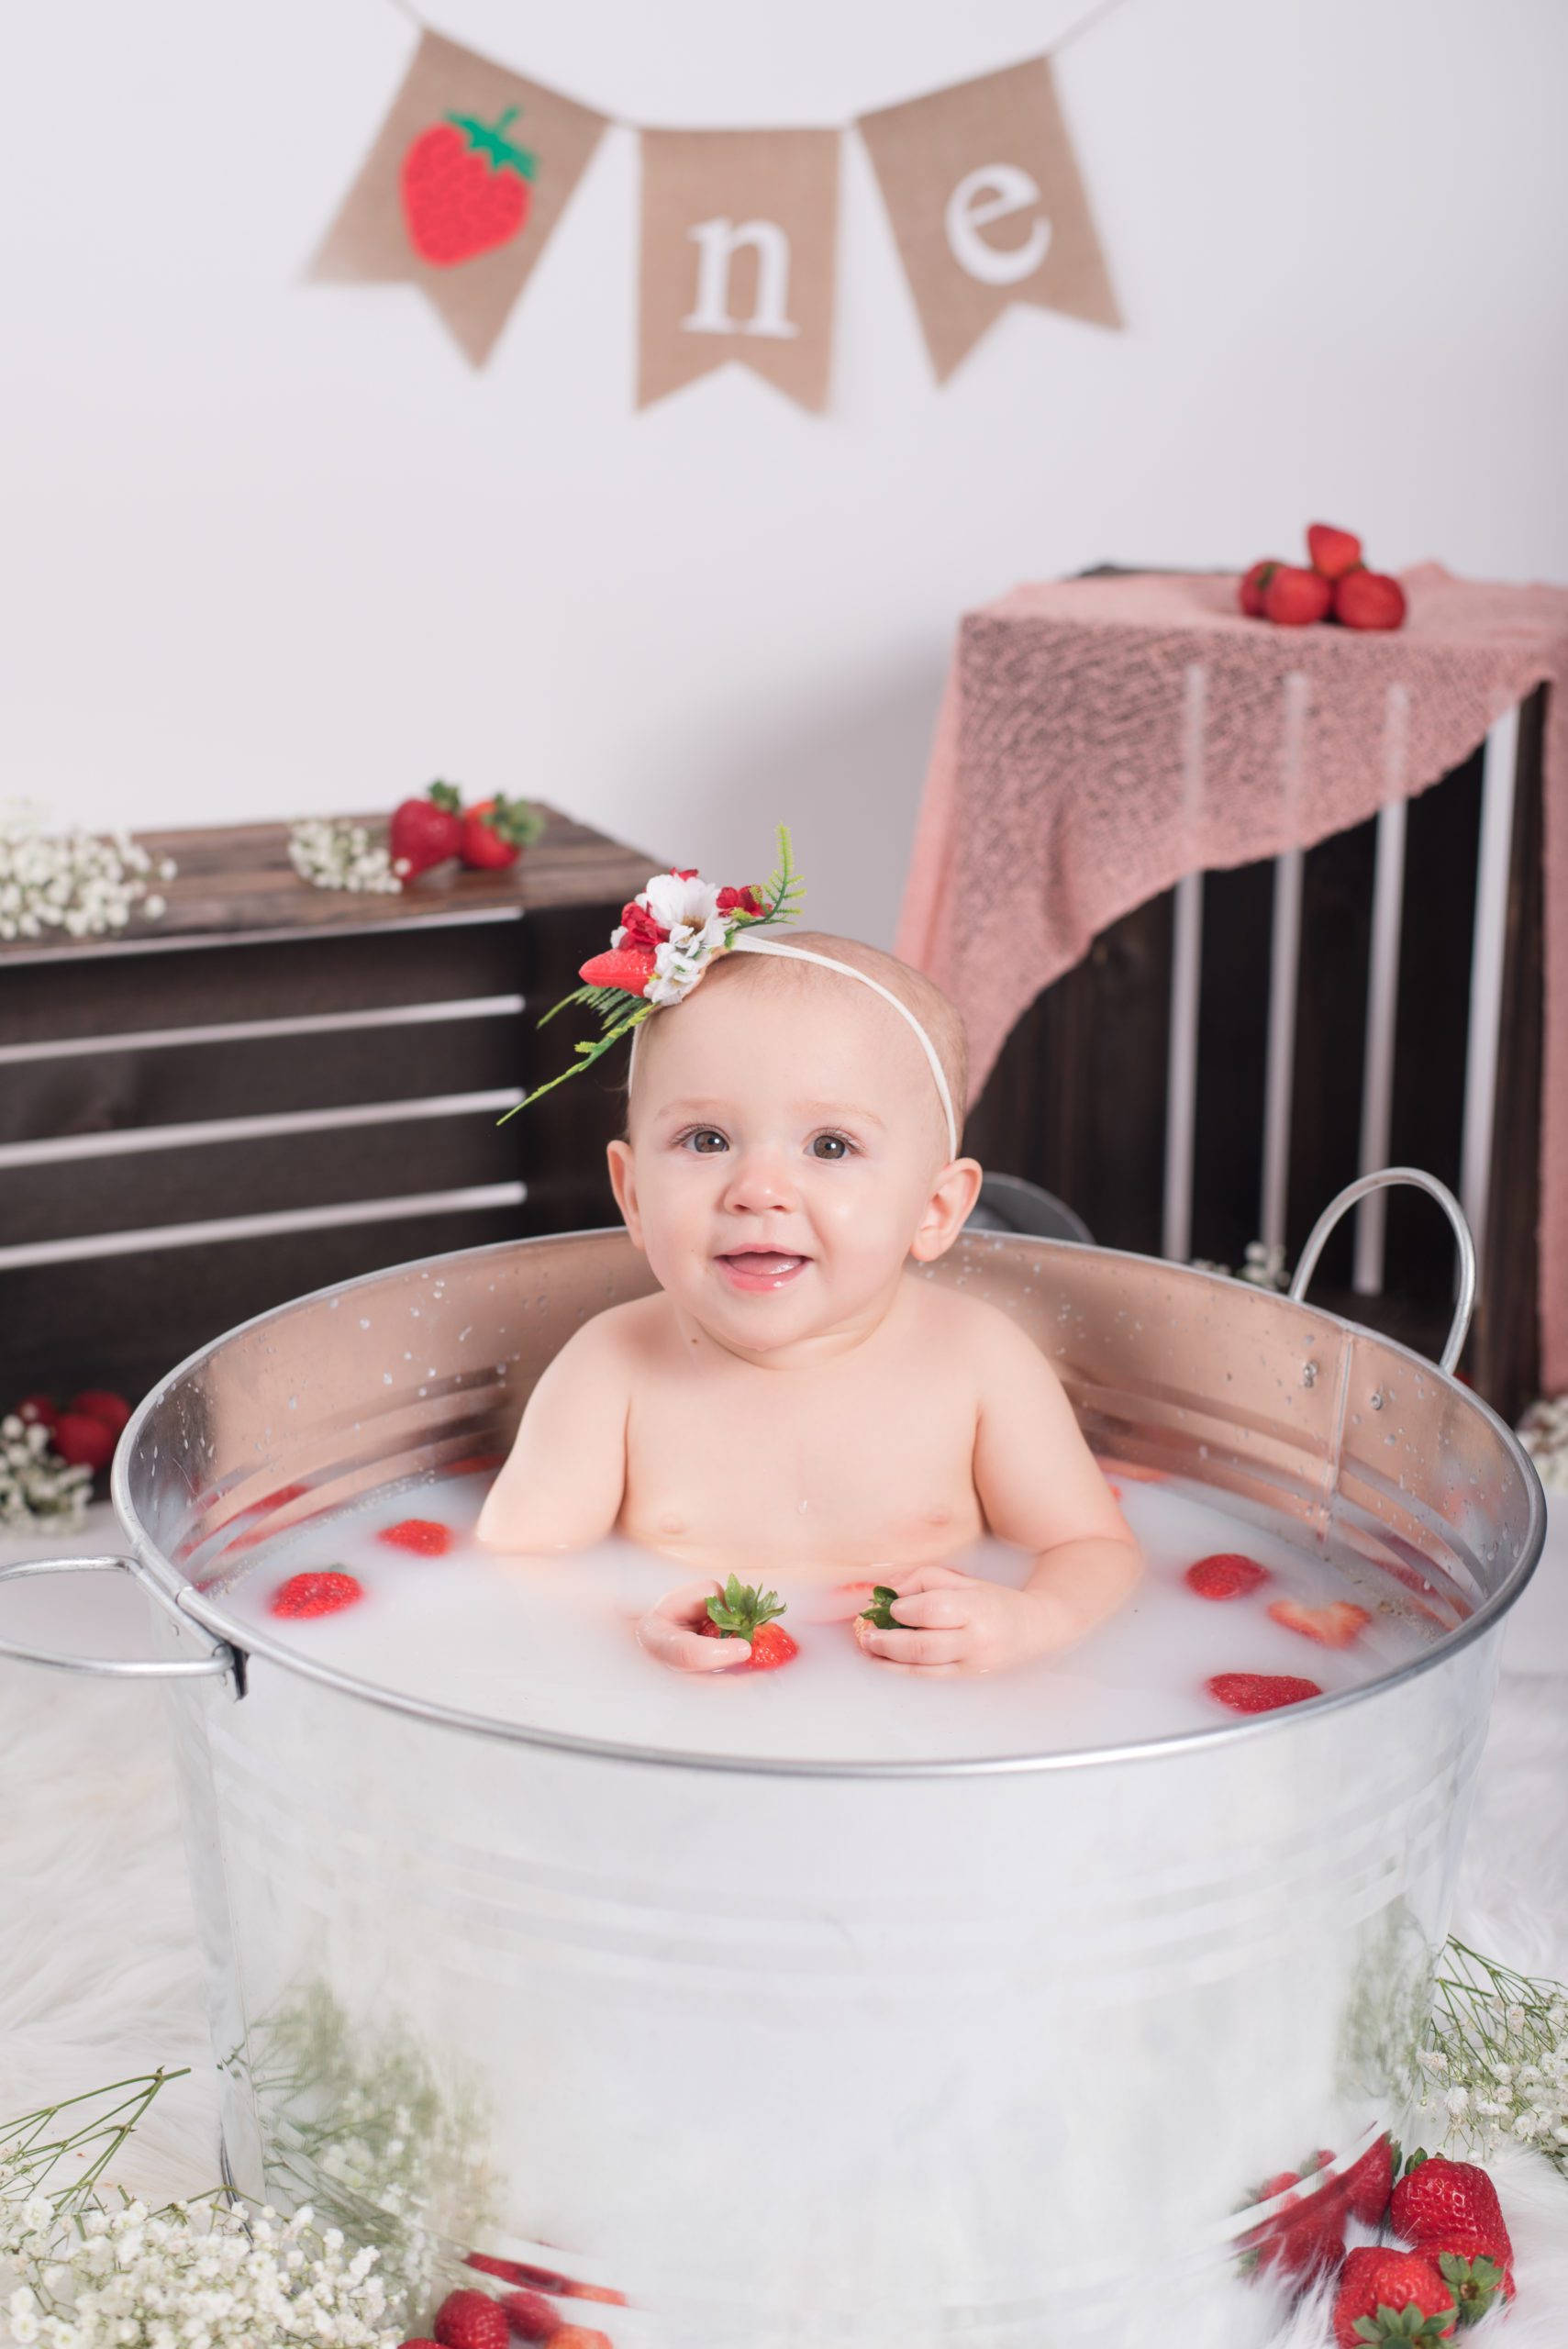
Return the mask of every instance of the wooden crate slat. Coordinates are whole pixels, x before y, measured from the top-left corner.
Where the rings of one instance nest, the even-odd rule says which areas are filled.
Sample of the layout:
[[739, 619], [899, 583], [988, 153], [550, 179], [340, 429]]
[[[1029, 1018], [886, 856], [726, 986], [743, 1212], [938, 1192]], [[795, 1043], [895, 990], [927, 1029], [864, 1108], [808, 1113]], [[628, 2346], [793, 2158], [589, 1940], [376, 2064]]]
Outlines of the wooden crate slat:
[[[1375, 818], [1317, 844], [1304, 859], [1301, 941], [1295, 1045], [1285, 1254], [1293, 1265], [1318, 1214], [1358, 1174], [1377, 827]], [[1354, 1217], [1344, 1219], [1323, 1254], [1321, 1284], [1349, 1288], [1353, 1273]]]
[[77, 1237], [457, 1189], [521, 1179], [524, 1144], [517, 1119], [502, 1128], [495, 1111], [436, 1117], [301, 1134], [277, 1135], [56, 1162], [45, 1168], [0, 1165], [0, 1249]]
[[30, 1060], [0, 1068], [0, 1143], [122, 1132], [208, 1117], [214, 1119], [516, 1087], [524, 1052], [519, 1016], [515, 1014], [296, 1036], [231, 1040], [139, 1050], [132, 1036], [118, 1049], [62, 1058]]
[[[1261, 1144], [1263, 1129], [1274, 866], [1272, 860], [1205, 875], [1198, 1033], [1192, 1254], [1212, 1262], [1240, 1264], [1247, 1244], [1260, 1237]], [[1162, 1184], [1163, 1155], [1145, 1166], [1145, 1180], [1157, 1191]]]

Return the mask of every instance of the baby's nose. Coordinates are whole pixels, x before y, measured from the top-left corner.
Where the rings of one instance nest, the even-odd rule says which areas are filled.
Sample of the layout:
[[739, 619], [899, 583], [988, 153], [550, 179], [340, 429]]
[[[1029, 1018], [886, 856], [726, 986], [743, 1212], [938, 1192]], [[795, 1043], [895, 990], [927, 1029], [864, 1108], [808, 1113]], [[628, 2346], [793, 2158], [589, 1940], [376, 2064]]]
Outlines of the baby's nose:
[[726, 1193], [726, 1204], [735, 1211], [792, 1208], [795, 1203], [795, 1187], [788, 1163], [783, 1154], [764, 1150], [752, 1150], [733, 1153]]

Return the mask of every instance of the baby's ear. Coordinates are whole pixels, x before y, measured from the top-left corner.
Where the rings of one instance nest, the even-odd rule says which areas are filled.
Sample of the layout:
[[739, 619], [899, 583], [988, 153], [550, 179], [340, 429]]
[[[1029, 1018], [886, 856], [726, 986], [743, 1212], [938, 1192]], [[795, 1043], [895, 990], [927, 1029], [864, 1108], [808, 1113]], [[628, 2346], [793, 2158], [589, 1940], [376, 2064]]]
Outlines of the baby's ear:
[[984, 1172], [976, 1160], [960, 1157], [947, 1165], [939, 1178], [912, 1243], [911, 1252], [919, 1262], [934, 1262], [950, 1249], [960, 1234], [977, 1199]]
[[606, 1147], [609, 1177], [616, 1200], [634, 1245], [641, 1252], [643, 1244], [637, 1206], [633, 1153], [629, 1142], [617, 1139], [610, 1141]]

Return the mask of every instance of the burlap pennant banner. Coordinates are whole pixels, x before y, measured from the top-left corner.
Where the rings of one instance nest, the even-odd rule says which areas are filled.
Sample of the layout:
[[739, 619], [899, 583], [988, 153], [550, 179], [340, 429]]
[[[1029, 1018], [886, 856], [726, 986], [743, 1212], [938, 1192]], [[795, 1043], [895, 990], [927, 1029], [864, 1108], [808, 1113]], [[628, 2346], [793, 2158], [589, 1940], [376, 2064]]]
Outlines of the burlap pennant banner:
[[1051, 308], [1110, 328], [1121, 322], [1046, 57], [1042, 58], [865, 116], [857, 122], [877, 175], [939, 381], [945, 381], [1002, 312], [1014, 301]]
[[827, 404], [835, 281], [840, 136], [830, 129], [643, 132], [638, 406], [644, 406], [730, 361], [748, 365], [807, 409], [821, 410]]
[[484, 365], [606, 125], [604, 117], [428, 30], [365, 162], [311, 268], [317, 280], [408, 281], [422, 289], [474, 366]]

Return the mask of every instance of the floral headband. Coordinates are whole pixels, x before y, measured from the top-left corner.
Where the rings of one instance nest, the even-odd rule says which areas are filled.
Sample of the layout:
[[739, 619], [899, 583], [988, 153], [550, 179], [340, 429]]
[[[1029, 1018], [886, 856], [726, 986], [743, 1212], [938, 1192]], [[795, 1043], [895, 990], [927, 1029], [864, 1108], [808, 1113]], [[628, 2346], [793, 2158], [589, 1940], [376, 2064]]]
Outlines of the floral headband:
[[659, 1009], [679, 1004], [698, 984], [715, 958], [736, 950], [807, 962], [849, 976], [882, 997], [905, 1019], [923, 1049], [941, 1101], [951, 1157], [959, 1153], [959, 1130], [948, 1081], [939, 1055], [923, 1024], [898, 996], [854, 965], [783, 941], [756, 935], [767, 927], [796, 919], [803, 884], [794, 869], [790, 832], [779, 827], [779, 867], [763, 887], [715, 887], [695, 872], [677, 869], [651, 876], [647, 887], [624, 907], [607, 951], [591, 958], [579, 970], [584, 984], [544, 1014], [541, 1026], [570, 1007], [582, 1005], [598, 1016], [602, 1029], [597, 1040], [578, 1041], [570, 1066], [516, 1105], [521, 1109], [584, 1071]]

